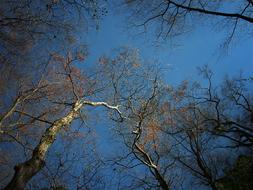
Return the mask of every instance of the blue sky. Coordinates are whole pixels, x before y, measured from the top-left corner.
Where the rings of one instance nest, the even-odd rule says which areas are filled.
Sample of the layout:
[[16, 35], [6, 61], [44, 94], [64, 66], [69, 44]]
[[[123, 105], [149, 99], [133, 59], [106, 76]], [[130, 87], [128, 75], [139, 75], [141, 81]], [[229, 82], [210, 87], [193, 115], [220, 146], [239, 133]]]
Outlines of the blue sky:
[[235, 38], [235, 43], [232, 42], [228, 50], [220, 47], [226, 33], [213, 29], [209, 26], [196, 27], [192, 32], [180, 37], [176, 45], [170, 43], [165, 41], [157, 47], [151, 42], [150, 38], [155, 37], [150, 35], [138, 35], [134, 33], [137, 32], [133, 29], [126, 30], [124, 21], [124, 17], [117, 14], [110, 13], [102, 19], [98, 30], [90, 30], [87, 37], [89, 52], [89, 61], [93, 63], [97, 60], [99, 56], [106, 54], [108, 55], [115, 49], [124, 46], [135, 48], [138, 48], [141, 56], [144, 60], [159, 62], [167, 71], [167, 81], [171, 84], [176, 84], [185, 79], [189, 80], [196, 79], [197, 76], [196, 67], [206, 64], [214, 71], [216, 80], [219, 81], [223, 78], [225, 74], [233, 75], [239, 73], [241, 70], [247, 76], [252, 76], [253, 66], [252, 59], [253, 61], [253, 39], [248, 38], [243, 40], [239, 38]]

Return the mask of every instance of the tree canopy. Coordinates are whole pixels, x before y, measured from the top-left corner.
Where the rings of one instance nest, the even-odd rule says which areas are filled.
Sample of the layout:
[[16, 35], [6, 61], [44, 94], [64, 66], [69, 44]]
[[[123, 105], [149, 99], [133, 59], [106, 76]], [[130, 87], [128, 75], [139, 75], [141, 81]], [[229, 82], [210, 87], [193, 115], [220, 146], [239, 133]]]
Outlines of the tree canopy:
[[[110, 54], [105, 53], [96, 57], [90, 51], [92, 45], [83, 39], [90, 37], [90, 33], [99, 30], [104, 18], [116, 10], [117, 14], [121, 19], [125, 16], [128, 21], [123, 23], [136, 33], [141, 26], [146, 31], [154, 32], [158, 39], [171, 39], [205, 23], [208, 27], [219, 26], [225, 34], [226, 42], [230, 43], [236, 33], [246, 32], [251, 39], [253, 2], [249, 0], [230, 1], [220, 0], [159, 0], [155, 1], [133, 0], [114, 1], [98, 0], [49, 0], [37, 1], [25, 0], [19, 1], [2, 0], [0, 4], [0, 139], [0, 188], [8, 190], [37, 189], [41, 190], [94, 189], [116, 189], [177, 190], [181, 189], [248, 190], [252, 188], [253, 113], [252, 74], [248, 76], [239, 71], [237, 75], [228, 74], [221, 80], [216, 79], [216, 72], [207, 65], [200, 65], [192, 75], [192, 79], [187, 78], [178, 84], [168, 81], [169, 72], [165, 64], [143, 58], [141, 49], [129, 47], [119, 47]], [[113, 41], [121, 40], [115, 35]], [[190, 67], [193, 60], [189, 60]]]

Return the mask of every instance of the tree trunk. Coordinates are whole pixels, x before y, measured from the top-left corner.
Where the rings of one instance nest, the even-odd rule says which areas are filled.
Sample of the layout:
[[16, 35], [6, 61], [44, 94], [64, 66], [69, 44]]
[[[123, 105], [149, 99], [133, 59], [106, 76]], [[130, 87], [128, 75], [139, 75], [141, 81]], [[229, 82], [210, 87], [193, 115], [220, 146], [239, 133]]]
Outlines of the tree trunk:
[[163, 190], [170, 190], [170, 189], [164, 178], [163, 178], [157, 169], [155, 169], [155, 176], [156, 178]]
[[74, 120], [78, 113], [78, 112], [85, 102], [81, 101], [77, 101], [74, 106], [67, 115], [60, 119], [55, 121], [50, 127], [46, 130], [41, 138], [39, 143], [33, 151], [32, 157], [28, 160], [20, 164], [15, 166], [15, 172], [13, 177], [9, 184], [5, 187], [5, 190], [20, 190], [25, 189], [25, 187], [28, 181], [41, 170], [44, 166], [46, 153], [55, 140], [58, 133], [62, 128], [63, 126], [67, 126], [68, 125]]

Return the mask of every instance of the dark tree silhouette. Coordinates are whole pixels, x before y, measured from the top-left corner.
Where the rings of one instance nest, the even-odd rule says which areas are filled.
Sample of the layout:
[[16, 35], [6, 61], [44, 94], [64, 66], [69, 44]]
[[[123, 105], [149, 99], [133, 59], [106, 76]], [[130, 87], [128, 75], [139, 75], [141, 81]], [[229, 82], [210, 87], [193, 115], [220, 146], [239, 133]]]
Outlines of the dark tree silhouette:
[[144, 32], [149, 30], [156, 33], [158, 39], [162, 39], [163, 40], [169, 37], [177, 36], [189, 31], [193, 26], [211, 23], [217, 27], [219, 25], [221, 29], [227, 28], [229, 31], [226, 38], [228, 43], [231, 41], [237, 29], [239, 30], [246, 27], [250, 30], [253, 22], [253, 17], [252, 12], [253, 8], [253, 4], [251, 0], [243, 0], [221, 1], [217, 1], [213, 0], [209, 1], [201, 0], [164, 0], [159, 1], [126, 0], [124, 4], [130, 12], [130, 22], [133, 27], [143, 27]]

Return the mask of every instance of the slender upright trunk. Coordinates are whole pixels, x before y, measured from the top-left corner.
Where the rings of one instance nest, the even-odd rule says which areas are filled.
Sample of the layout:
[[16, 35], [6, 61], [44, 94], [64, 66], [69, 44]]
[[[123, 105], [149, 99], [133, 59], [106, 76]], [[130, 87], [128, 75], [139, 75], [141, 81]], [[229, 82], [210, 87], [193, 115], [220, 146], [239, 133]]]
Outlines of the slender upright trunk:
[[155, 171], [155, 176], [156, 178], [163, 190], [170, 190], [169, 186], [163, 177], [156, 168]]
[[83, 103], [84, 102], [78, 101], [77, 101], [72, 109], [65, 116], [60, 119], [56, 120], [44, 133], [40, 140], [39, 144], [37, 145], [33, 151], [32, 156], [30, 159], [22, 163], [15, 166], [15, 172], [13, 177], [9, 184], [5, 187], [5, 190], [21, 190], [25, 189], [27, 182], [43, 168], [45, 164], [45, 157], [48, 150], [55, 140], [58, 133], [62, 128], [64, 126], [66, 126], [70, 124], [76, 117], [81, 107], [82, 109]]
[[[153, 173], [152, 171], [152, 173], [162, 189], [165, 190], [170, 190], [169, 183], [168, 185], [165, 179], [160, 173], [158, 169], [156, 164], [154, 164], [149, 154], [136, 143], [138, 142], [135, 142], [134, 145], [139, 152], [140, 153], [142, 154], [145, 160], [141, 160], [137, 155], [135, 155], [137, 159], [138, 159], [147, 166], [153, 171], [155, 172]], [[138, 135], [140, 133], [134, 133]], [[137, 137], [138, 139], [138, 136]]]

